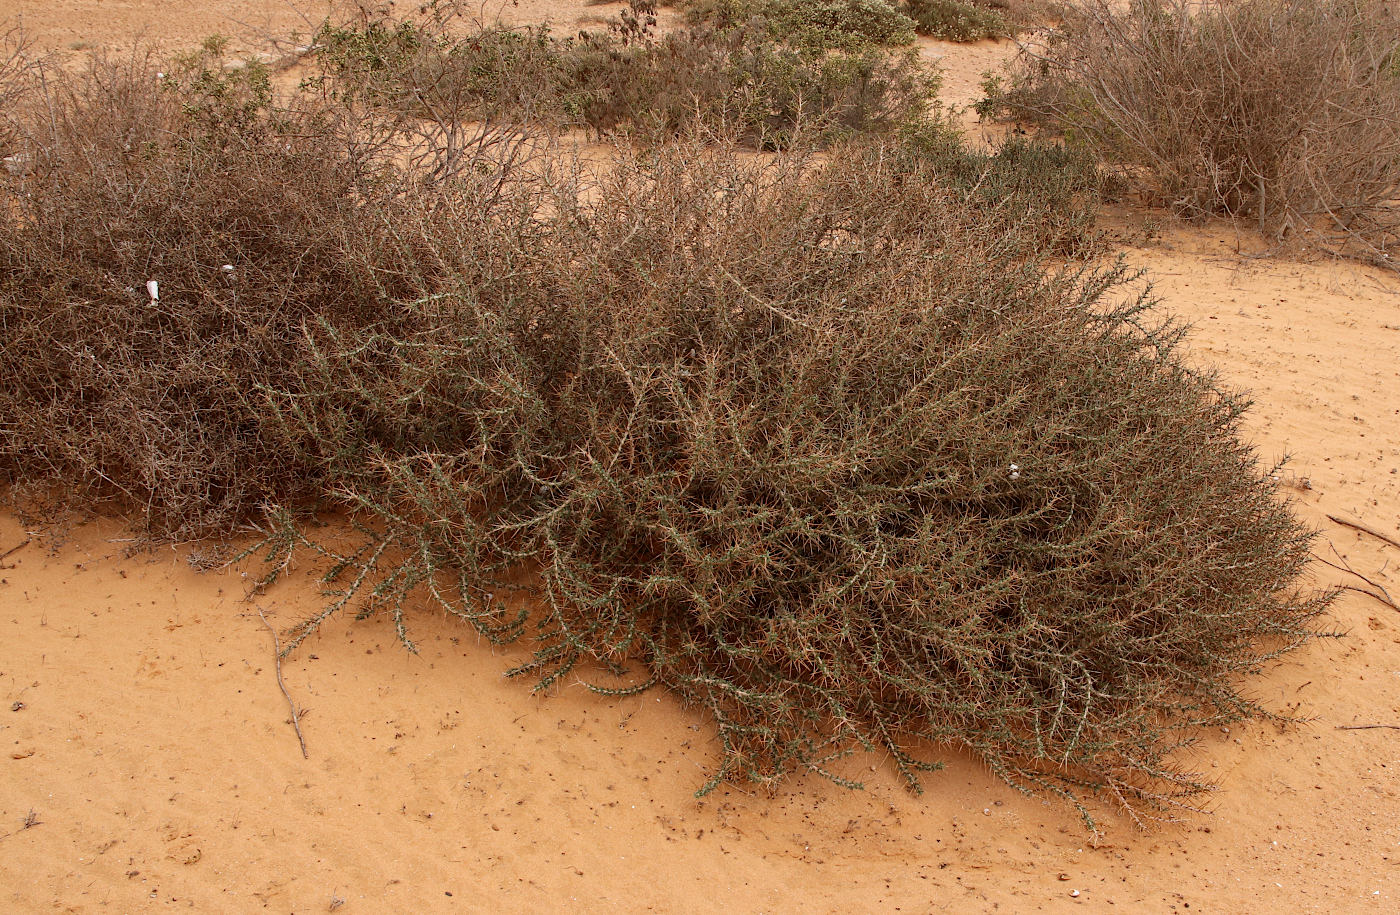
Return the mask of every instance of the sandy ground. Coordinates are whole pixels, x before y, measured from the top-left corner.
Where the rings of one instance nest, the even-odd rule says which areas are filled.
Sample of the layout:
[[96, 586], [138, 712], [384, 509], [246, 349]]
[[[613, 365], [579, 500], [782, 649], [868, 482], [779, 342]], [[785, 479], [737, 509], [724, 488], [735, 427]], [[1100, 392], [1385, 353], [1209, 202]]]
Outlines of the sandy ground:
[[[866, 779], [868, 791], [849, 792], [817, 778], [794, 779], [773, 798], [730, 786], [699, 802], [692, 795], [718, 754], [704, 718], [662, 693], [609, 701], [572, 684], [545, 699], [500, 676], [520, 655], [490, 648], [462, 624], [426, 614], [412, 623], [421, 654], [404, 653], [386, 622], [337, 620], [284, 665], [285, 686], [301, 707], [309, 759], [301, 756], [259, 609], [280, 629], [321, 605], [309, 567], [250, 605], [238, 571], [199, 573], [200, 545], [135, 550], [117, 521], [83, 523], [58, 539], [31, 538], [13, 517], [0, 514], [0, 553], [31, 541], [0, 560], [0, 911], [477, 911], [848, 912], [853, 911], [1396, 912], [1400, 903], [1400, 613], [1353, 591], [1335, 604], [1335, 625], [1350, 634], [1294, 653], [1250, 687], [1271, 708], [1313, 716], [1299, 728], [1259, 724], [1206, 736], [1191, 762], [1222, 785], [1208, 813], [1149, 833], [1110, 817], [1106, 839], [1095, 848], [1072, 810], [1015, 793], [966, 755], [939, 753], [949, 766], [911, 797], [883, 758], [852, 758], [845, 773]], [[1300, 514], [1325, 534], [1318, 551], [1400, 595], [1400, 549], [1328, 519], [1330, 513], [1400, 540], [1400, 279], [1346, 262], [1295, 262], [1241, 256], [1254, 242], [1232, 230], [1174, 228], [1125, 254], [1149, 272], [1170, 309], [1196, 324], [1193, 352], [1256, 397], [1250, 428], [1265, 458], [1293, 455], [1287, 472]], [[268, 30], [296, 28], [291, 8], [276, 2], [0, 0], [0, 19], [20, 14], [43, 45], [129, 47], [138, 35], [175, 46], [259, 17]], [[946, 55], [951, 96], [965, 98], [1005, 48], [927, 48]], [[598, 8], [525, 2], [511, 14], [575, 25]], [[1361, 583], [1319, 563], [1319, 583]]]
[[[313, 34], [331, 8], [353, 5], [357, 0], [0, 0], [0, 24], [19, 22], [39, 47], [57, 50], [127, 49], [142, 43], [155, 47], [185, 49], [217, 33], [233, 39], [232, 49], [258, 49], [266, 38], [283, 40], [296, 33], [303, 38]], [[466, 8], [480, 11], [481, 18], [517, 22], [546, 23], [565, 35], [582, 26], [595, 25], [624, 5], [620, 3], [588, 4], [571, 0], [474, 0]], [[359, 0], [360, 5], [371, 9], [390, 5], [394, 0]], [[401, 8], [417, 7], [423, 0], [397, 0]]]

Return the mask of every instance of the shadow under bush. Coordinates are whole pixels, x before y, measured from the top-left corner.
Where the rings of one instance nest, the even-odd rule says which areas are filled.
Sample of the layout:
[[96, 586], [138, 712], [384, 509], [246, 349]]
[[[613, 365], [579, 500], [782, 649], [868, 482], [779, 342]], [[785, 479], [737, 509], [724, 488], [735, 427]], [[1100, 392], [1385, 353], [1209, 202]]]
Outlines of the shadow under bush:
[[[694, 146], [673, 147], [618, 163], [587, 196], [556, 199], [557, 218], [508, 277], [407, 304], [424, 332], [408, 337], [321, 328], [305, 377], [285, 393], [267, 390], [294, 453], [343, 437], [365, 440], [395, 418], [428, 417], [434, 426], [421, 449], [377, 448], [361, 473], [344, 475], [342, 495], [369, 535], [357, 553], [331, 556], [340, 596], [294, 634], [289, 651], [341, 606], [389, 611], [406, 643], [405, 600], [420, 592], [499, 642], [535, 631], [535, 658], [515, 671], [548, 688], [586, 662], [604, 664], [617, 678], [592, 687], [614, 695], [661, 683], [713, 714], [724, 752], [706, 791], [732, 777], [770, 785], [790, 771], [816, 771], [846, 784], [830, 763], [858, 747], [887, 751], [915, 789], [929, 742], [966, 745], [1011, 784], [1085, 804], [1095, 792], [1141, 817], [1188, 805], [1209, 787], [1171, 761], [1199, 727], [1267, 714], [1238, 690], [1239, 678], [1306, 640], [1330, 596], [1296, 591], [1311, 539], [1278, 499], [1273, 478], [1239, 436], [1243, 400], [1182, 360], [1179, 329], [1162, 319], [1121, 267], [1046, 269], [1036, 236], [986, 216], [976, 197], [951, 185], [925, 150], [878, 145], [764, 163]], [[539, 573], [537, 628], [498, 599], [527, 572]], [[278, 569], [311, 542], [287, 521], [264, 544]]]

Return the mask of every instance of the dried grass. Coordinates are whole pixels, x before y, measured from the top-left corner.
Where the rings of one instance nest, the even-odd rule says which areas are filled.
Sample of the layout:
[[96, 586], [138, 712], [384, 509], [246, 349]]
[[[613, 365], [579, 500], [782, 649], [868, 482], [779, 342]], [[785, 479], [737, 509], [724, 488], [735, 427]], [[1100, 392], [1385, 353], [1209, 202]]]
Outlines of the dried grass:
[[1400, 196], [1400, 71], [1395, 64], [1400, 35], [1388, 5], [1376, 0], [1136, 0], [1125, 8], [1094, 0], [1069, 6], [1061, 24], [1040, 43], [1029, 44], [1012, 91], [998, 100], [1015, 117], [1047, 124], [1111, 162], [1125, 164], [1153, 198], [1187, 216], [1222, 215], [1252, 219], [1272, 237], [1300, 239], [1388, 264], [1400, 222], [1394, 203]]

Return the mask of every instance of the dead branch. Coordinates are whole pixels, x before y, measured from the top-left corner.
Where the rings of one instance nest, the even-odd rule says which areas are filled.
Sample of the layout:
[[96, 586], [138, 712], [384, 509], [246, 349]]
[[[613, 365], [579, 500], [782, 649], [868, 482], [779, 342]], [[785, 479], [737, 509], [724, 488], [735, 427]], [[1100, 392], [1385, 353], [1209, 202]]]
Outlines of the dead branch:
[[1385, 534], [1375, 530], [1362, 523], [1343, 518], [1332, 514], [1328, 514], [1325, 516], [1334, 522], [1370, 535], [1396, 548], [1400, 548], [1400, 543], [1394, 539]]
[[257, 608], [258, 614], [263, 624], [271, 634], [274, 641], [274, 659], [277, 682], [289, 706], [291, 717], [291, 722], [295, 730], [300, 746], [303, 757], [309, 759], [307, 748], [299, 722], [300, 712], [285, 685], [282, 673], [282, 658], [279, 639], [275, 630], [266, 619], [261, 608]]

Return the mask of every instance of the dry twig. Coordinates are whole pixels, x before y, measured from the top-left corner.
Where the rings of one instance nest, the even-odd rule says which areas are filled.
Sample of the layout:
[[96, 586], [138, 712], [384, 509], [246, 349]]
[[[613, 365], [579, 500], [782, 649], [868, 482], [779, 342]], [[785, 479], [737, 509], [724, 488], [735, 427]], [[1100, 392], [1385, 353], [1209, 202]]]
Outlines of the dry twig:
[[1396, 548], [1400, 548], [1400, 543], [1389, 536], [1365, 525], [1359, 522], [1350, 520], [1331, 514], [1327, 514], [1327, 517], [1334, 522], [1354, 529], [1370, 535]]
[[263, 624], [272, 635], [274, 642], [274, 659], [277, 682], [289, 706], [291, 717], [291, 722], [297, 735], [303, 757], [309, 758], [303, 734], [299, 724], [300, 712], [285, 685], [282, 673], [282, 658], [279, 639], [275, 630], [266, 619], [261, 608], [257, 608], [258, 614]]
[[1383, 586], [1353, 569], [1340, 554], [1329, 539], [1328, 543], [1333, 552], [1343, 564], [1339, 565], [1314, 554], [1315, 559], [1333, 568], [1350, 574], [1377, 589], [1379, 594], [1358, 587], [1347, 585], [1340, 586], [1344, 590], [1350, 590], [1370, 596], [1396, 610], [1400, 609]]
[[17, 552], [32, 542], [32, 538], [28, 538], [3, 553], [0, 553], [0, 560], [4, 560], [13, 554]]

